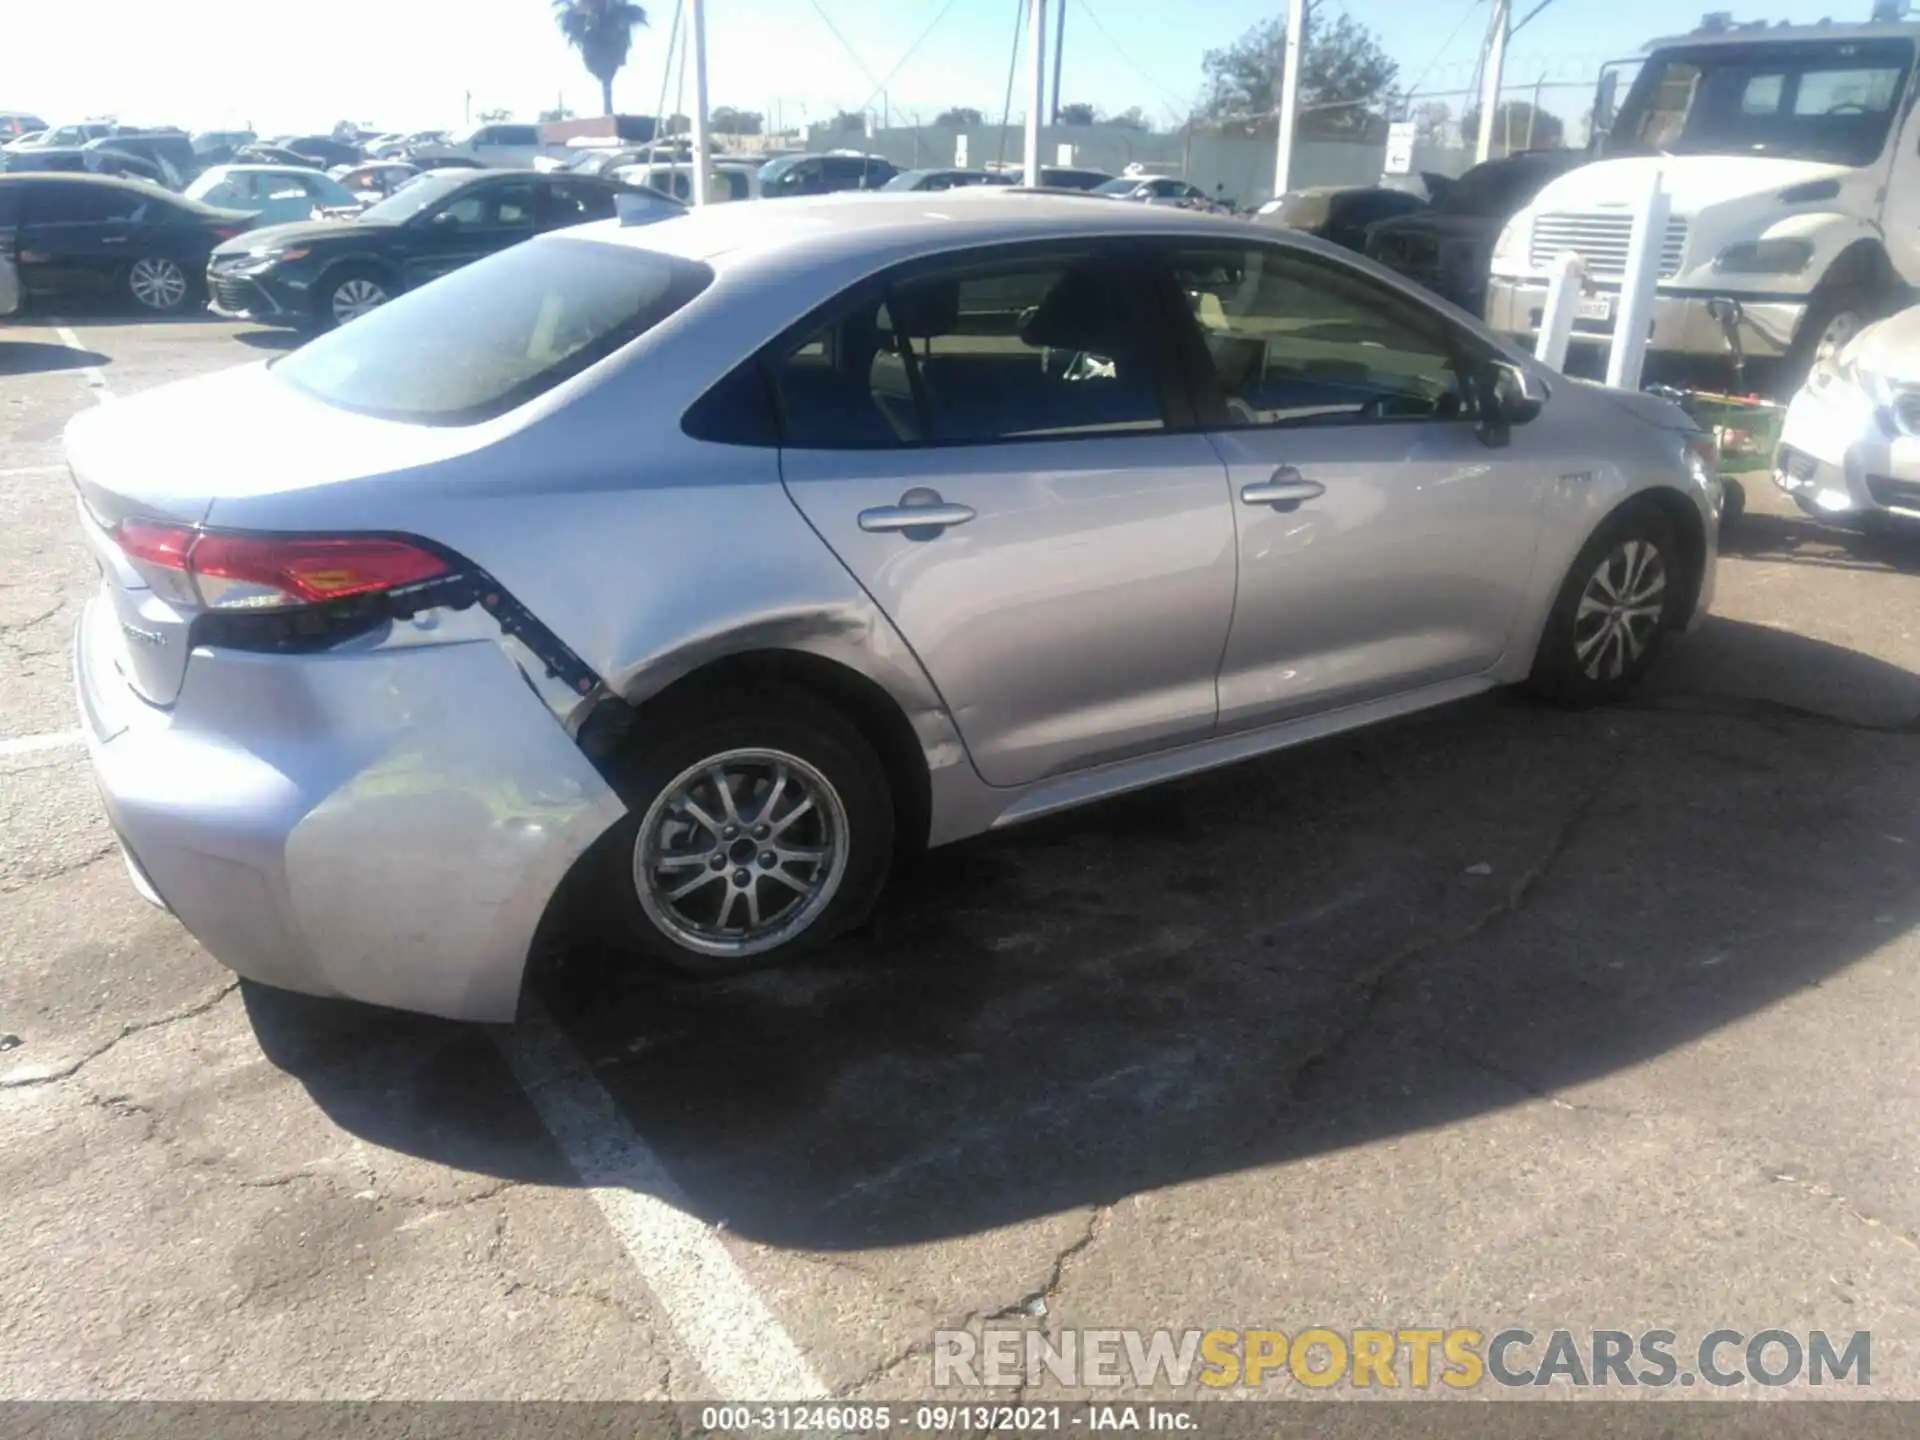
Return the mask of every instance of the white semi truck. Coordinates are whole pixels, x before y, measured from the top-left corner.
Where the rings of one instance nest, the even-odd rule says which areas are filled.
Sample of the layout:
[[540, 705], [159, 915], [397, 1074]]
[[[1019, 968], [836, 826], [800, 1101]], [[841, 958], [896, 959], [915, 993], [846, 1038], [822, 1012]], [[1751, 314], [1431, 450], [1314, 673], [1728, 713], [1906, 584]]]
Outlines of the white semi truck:
[[1650, 42], [1616, 108], [1621, 68], [1603, 72], [1594, 112], [1594, 160], [1553, 181], [1504, 228], [1492, 258], [1486, 317], [1495, 330], [1531, 339], [1538, 331], [1551, 266], [1563, 250], [1580, 254], [1588, 276], [1573, 334], [1574, 347], [1607, 345], [1620, 307], [1620, 282], [1635, 212], [1656, 169], [1671, 200], [1649, 337], [1649, 355], [1785, 359], [1776, 383], [1796, 386], [1822, 348], [1842, 344], [1866, 322], [1908, 303], [1908, 284], [1920, 281], [1920, 64], [1920, 25], [1904, 21], [1901, 0], [1883, 0], [1871, 24], [1737, 25], [1725, 14], [1709, 15], [1694, 33]]

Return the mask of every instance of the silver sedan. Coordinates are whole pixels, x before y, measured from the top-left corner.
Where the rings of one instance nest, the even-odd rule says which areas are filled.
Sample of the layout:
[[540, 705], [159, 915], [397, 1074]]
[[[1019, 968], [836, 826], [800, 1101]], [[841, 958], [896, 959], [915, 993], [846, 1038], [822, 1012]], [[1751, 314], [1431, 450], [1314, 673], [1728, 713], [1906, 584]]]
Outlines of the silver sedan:
[[1711, 446], [1674, 407], [1545, 372], [1466, 316], [1342, 250], [1222, 217], [985, 190], [718, 207], [645, 227], [608, 222], [529, 242], [457, 271], [278, 360], [151, 391], [78, 418], [66, 437], [85, 531], [105, 574], [77, 635], [78, 695], [101, 789], [135, 881], [232, 969], [270, 984], [479, 1020], [513, 1015], [534, 929], [568, 875], [644, 956], [700, 972], [771, 962], [826, 943], [869, 913], [897, 856], [1507, 684], [1573, 705], [1617, 698], [1711, 599], [1719, 497]]

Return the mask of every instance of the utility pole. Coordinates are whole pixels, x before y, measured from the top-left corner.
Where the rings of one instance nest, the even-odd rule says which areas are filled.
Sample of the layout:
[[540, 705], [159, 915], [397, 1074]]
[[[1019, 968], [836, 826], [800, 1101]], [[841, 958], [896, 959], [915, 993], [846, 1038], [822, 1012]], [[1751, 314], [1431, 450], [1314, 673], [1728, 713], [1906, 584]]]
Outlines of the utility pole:
[[693, 206], [698, 207], [706, 205], [709, 199], [708, 170], [708, 99], [704, 20], [704, 0], [688, 0], [690, 27], [690, 52], [693, 63], [695, 88], [691, 154], [692, 167], [691, 195]]
[[1491, 0], [1492, 7], [1483, 77], [1476, 151], [1476, 164], [1491, 159], [1495, 114], [1499, 106], [1505, 54], [1511, 28], [1511, 0]]
[[1040, 184], [1041, 162], [1041, 129], [1045, 111], [1047, 77], [1045, 64], [1047, 0], [1028, 0], [1030, 64], [1029, 104], [1025, 132], [1024, 163], [1024, 183], [1030, 187]]
[[1053, 85], [1052, 104], [1049, 112], [1051, 124], [1058, 126], [1060, 122], [1062, 71], [1064, 54], [1064, 30], [1068, 0], [1057, 0], [1058, 8], [1055, 32], [1053, 63]]
[[1296, 115], [1298, 110], [1298, 86], [1301, 58], [1305, 42], [1307, 0], [1288, 0], [1284, 56], [1282, 69], [1274, 179], [1274, 196], [1278, 196], [1290, 190], [1290, 174]]

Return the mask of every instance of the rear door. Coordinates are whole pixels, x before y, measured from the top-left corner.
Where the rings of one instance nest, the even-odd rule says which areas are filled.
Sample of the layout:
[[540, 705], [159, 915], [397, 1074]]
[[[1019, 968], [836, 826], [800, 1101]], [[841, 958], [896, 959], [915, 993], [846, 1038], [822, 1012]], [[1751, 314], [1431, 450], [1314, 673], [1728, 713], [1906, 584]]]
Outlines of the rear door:
[[536, 187], [535, 228], [542, 232], [615, 217], [616, 211], [614, 193], [610, 186], [583, 178], [539, 182]]
[[409, 289], [522, 240], [534, 234], [534, 185], [529, 179], [519, 177], [475, 184], [446, 199], [440, 206], [407, 222], [402, 240], [402, 274]]
[[1192, 431], [1186, 392], [1165, 360], [1141, 272], [1121, 245], [1086, 241], [1016, 247], [987, 258], [946, 256], [858, 288], [776, 346], [768, 361], [783, 417], [782, 475], [795, 503], [903, 634], [940, 690], [983, 779], [1004, 787], [1206, 737], [1215, 725], [1215, 671], [1231, 618], [1234, 584], [1233, 520], [1222, 463], [1205, 436]]
[[111, 289], [130, 259], [135, 226], [146, 204], [139, 190], [106, 183], [49, 181], [32, 184], [19, 251], [23, 279], [35, 293], [50, 296], [101, 294]]

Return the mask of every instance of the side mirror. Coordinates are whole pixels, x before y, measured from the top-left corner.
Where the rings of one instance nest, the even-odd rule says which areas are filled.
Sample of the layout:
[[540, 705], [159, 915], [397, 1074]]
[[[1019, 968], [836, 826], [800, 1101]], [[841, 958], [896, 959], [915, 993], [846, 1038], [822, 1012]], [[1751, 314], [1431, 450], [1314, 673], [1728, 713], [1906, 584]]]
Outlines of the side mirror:
[[1602, 72], [1597, 86], [1590, 127], [1591, 138], [1597, 140], [1607, 135], [1611, 130], [1615, 114], [1619, 72], [1613, 69], [1607, 69]]
[[1481, 365], [1475, 387], [1479, 438], [1490, 445], [1504, 445], [1513, 426], [1527, 424], [1539, 415], [1547, 399], [1547, 389], [1538, 376], [1521, 366], [1509, 361], [1492, 359]]

